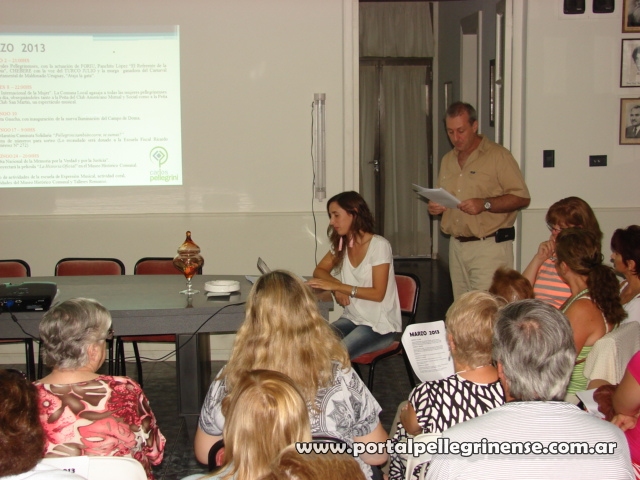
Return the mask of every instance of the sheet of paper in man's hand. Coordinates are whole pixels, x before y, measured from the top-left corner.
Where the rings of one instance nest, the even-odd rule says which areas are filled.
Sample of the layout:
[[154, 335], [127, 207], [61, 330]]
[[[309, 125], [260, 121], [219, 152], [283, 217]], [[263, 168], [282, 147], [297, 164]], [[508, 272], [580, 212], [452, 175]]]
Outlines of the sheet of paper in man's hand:
[[433, 189], [426, 188], [412, 183], [414, 191], [420, 195], [441, 205], [447, 208], [457, 208], [457, 206], [461, 201], [451, 194], [445, 190], [441, 188]]

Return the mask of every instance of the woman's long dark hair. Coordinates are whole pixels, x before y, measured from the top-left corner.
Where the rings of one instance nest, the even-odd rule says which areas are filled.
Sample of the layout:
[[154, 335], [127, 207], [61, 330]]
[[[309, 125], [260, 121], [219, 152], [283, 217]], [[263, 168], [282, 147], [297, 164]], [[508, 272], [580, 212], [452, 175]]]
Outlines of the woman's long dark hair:
[[620, 302], [619, 283], [613, 269], [603, 264], [603, 256], [601, 252], [601, 246], [595, 234], [587, 230], [579, 228], [568, 228], [560, 232], [556, 239], [556, 254], [558, 262], [564, 262], [568, 268], [579, 275], [586, 276], [590, 297], [602, 312], [609, 323], [615, 325], [621, 322], [627, 315]]
[[339, 248], [341, 236], [337, 234], [331, 225], [328, 226], [327, 232], [332, 248], [334, 255], [334, 268], [340, 270], [346, 250], [346, 246], [351, 238], [357, 236], [361, 233], [374, 233], [374, 220], [367, 204], [361, 195], [354, 191], [347, 191], [338, 194], [330, 198], [327, 202], [327, 212], [331, 217], [330, 208], [331, 204], [335, 202], [348, 213], [353, 216], [353, 221], [350, 232], [342, 238], [343, 242], [343, 249]]

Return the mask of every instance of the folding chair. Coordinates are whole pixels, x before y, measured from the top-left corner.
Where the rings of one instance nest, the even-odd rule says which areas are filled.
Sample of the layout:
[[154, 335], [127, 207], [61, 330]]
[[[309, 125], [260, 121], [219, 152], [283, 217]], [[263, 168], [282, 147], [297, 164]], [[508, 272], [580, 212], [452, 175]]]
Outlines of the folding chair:
[[[388, 347], [364, 354], [352, 360], [356, 372], [360, 375], [358, 365], [369, 365], [369, 372], [367, 384], [370, 391], [373, 391], [374, 374], [377, 363], [381, 360], [400, 354], [402, 355], [412, 388], [415, 387], [415, 381], [411, 365], [404, 352], [400, 338], [391, 343]], [[396, 273], [395, 276], [400, 304], [401, 315], [408, 320], [405, 326], [413, 324], [415, 320], [420, 292], [420, 281], [418, 277], [412, 274], [406, 273]]]

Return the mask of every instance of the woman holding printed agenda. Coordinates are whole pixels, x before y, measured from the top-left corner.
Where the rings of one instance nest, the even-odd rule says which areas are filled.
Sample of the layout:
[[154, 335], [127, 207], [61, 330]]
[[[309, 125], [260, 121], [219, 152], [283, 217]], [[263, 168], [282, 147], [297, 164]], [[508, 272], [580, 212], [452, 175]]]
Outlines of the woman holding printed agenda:
[[312, 287], [332, 292], [338, 304], [345, 308], [342, 316], [332, 325], [340, 334], [351, 358], [386, 347], [391, 344], [397, 332], [401, 331], [401, 315], [393, 265], [391, 246], [387, 240], [373, 233], [373, 217], [364, 199], [356, 191], [348, 191], [336, 195], [327, 201], [327, 209], [330, 220], [328, 230], [331, 248], [312, 273], [314, 278], [307, 282]]

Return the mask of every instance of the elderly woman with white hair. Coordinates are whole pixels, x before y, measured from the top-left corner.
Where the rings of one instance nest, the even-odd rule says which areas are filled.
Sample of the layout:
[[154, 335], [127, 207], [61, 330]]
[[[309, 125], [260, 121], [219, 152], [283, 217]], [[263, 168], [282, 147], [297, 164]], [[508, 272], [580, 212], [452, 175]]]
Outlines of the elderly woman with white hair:
[[87, 456], [123, 456], [135, 458], [143, 465], [149, 479], [154, 479], [150, 466], [162, 462], [165, 440], [156, 423], [156, 419], [140, 386], [130, 378], [104, 375], [96, 373], [105, 361], [107, 340], [112, 339], [114, 333], [109, 311], [94, 299], [75, 298], [65, 301], [53, 307], [44, 315], [39, 328], [44, 362], [53, 370], [50, 374], [35, 383], [39, 397], [40, 420], [45, 432], [45, 457]]

